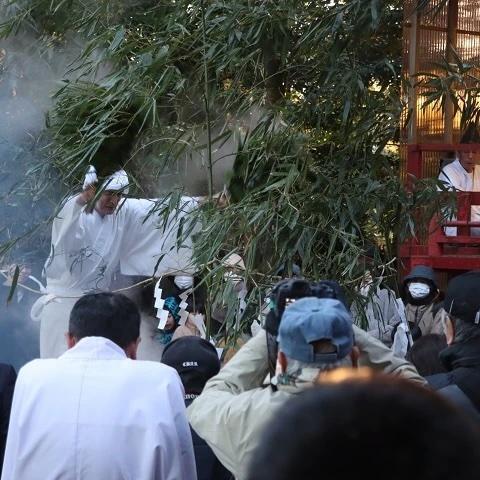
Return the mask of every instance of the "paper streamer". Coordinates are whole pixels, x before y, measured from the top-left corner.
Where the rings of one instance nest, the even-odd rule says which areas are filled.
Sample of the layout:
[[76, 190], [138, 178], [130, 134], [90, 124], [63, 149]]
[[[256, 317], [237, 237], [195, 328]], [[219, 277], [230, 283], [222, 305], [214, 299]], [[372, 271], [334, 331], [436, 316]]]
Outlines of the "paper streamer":
[[188, 318], [189, 313], [185, 311], [181, 311], [180, 314], [180, 319], [178, 323], [180, 324], [178, 325], [185, 325], [186, 322]]
[[157, 328], [161, 330], [163, 330], [165, 327], [168, 318], [169, 312], [165, 310], [160, 310], [157, 314], [157, 316], [160, 320]]

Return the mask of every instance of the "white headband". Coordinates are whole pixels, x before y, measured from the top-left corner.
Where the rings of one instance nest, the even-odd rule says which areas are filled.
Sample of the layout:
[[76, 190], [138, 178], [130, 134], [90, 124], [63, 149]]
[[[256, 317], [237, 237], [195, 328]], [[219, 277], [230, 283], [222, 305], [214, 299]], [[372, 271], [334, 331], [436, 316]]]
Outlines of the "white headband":
[[[129, 179], [125, 171], [122, 169], [117, 171], [108, 177], [105, 181], [102, 186], [102, 190], [106, 190], [117, 191], [121, 190], [123, 194], [124, 193], [128, 194]], [[83, 187], [84, 190], [89, 186], [99, 181], [98, 180], [96, 170], [94, 166], [90, 165], [85, 176]]]
[[107, 178], [102, 186], [102, 190], [110, 190], [117, 191], [121, 190], [123, 193], [128, 194], [129, 179], [125, 171], [123, 169], [117, 171]]

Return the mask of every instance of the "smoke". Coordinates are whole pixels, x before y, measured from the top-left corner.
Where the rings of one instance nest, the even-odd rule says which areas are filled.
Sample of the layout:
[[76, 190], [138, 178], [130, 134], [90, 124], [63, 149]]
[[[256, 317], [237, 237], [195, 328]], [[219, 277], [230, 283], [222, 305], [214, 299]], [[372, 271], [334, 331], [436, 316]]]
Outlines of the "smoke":
[[[78, 48], [67, 50], [44, 46], [33, 36], [26, 34], [0, 41], [0, 241], [0, 269], [4, 271], [14, 264], [26, 265], [35, 277], [40, 278], [43, 264], [48, 254], [50, 241], [50, 226], [47, 222], [62, 194], [53, 172], [49, 171], [44, 156], [45, 141], [41, 135], [45, 125], [46, 114], [52, 105], [51, 93], [58, 85], [70, 63], [74, 59]], [[17, 287], [12, 300], [7, 304], [10, 288], [4, 278], [0, 276], [0, 362], [11, 363], [17, 368], [38, 355], [38, 326], [29, 319], [29, 310], [38, 295]], [[38, 290], [38, 285], [29, 280], [25, 280], [26, 285]]]
[[[7, 40], [0, 40], [0, 266], [3, 270], [14, 264], [25, 264], [36, 278], [41, 278], [42, 268], [49, 251], [51, 225], [48, 221], [66, 190], [48, 164], [45, 152], [49, 140], [44, 134], [46, 115], [53, 105], [52, 93], [56, 91], [82, 49], [82, 42], [75, 38], [68, 38], [63, 44], [47, 45], [33, 35], [21, 34]], [[18, 367], [38, 355], [38, 326], [29, 319], [30, 306], [39, 296], [18, 288], [8, 307], [6, 301], [10, 289], [0, 277], [0, 362], [11, 363]], [[188, 140], [189, 145], [164, 174], [153, 172], [147, 168], [137, 177], [146, 183], [153, 182], [150, 189], [157, 196], [181, 186], [188, 195], [199, 196], [208, 194], [207, 134], [204, 128], [199, 128]], [[217, 138], [227, 129], [231, 134], [213, 142], [212, 150], [213, 188], [215, 192], [221, 191], [228, 182], [239, 143], [248, 131], [257, 125], [262, 113], [259, 109], [237, 118], [224, 118], [224, 127], [212, 127], [212, 138]], [[107, 65], [103, 72], [97, 73], [97, 78], [109, 72]], [[141, 157], [135, 168], [140, 164], [149, 165]], [[34, 283], [26, 281], [27, 286], [38, 289]]]
[[[190, 196], [204, 196], [208, 194], [209, 160], [206, 146], [208, 142], [207, 128], [196, 129], [185, 141], [189, 144], [183, 153], [165, 173], [159, 175], [154, 191], [158, 194], [163, 194], [171, 190], [172, 186], [180, 187]], [[211, 155], [213, 186], [213, 192], [218, 193], [224, 190], [230, 179], [239, 144], [244, 139], [246, 134], [258, 125], [264, 113], [261, 109], [257, 107], [238, 117], [229, 117], [225, 119], [221, 128], [212, 128], [211, 138], [213, 139]]]

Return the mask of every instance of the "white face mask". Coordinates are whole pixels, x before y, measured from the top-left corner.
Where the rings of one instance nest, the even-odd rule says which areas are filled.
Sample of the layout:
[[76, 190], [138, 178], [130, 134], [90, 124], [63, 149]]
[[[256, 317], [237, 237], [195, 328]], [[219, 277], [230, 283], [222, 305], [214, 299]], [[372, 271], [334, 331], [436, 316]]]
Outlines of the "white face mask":
[[177, 287], [183, 290], [190, 288], [193, 286], [193, 277], [191, 276], [175, 276], [174, 278], [174, 282]]
[[430, 286], [427, 284], [420, 282], [412, 282], [408, 284], [408, 290], [413, 299], [420, 299], [424, 298], [428, 296], [430, 292]]

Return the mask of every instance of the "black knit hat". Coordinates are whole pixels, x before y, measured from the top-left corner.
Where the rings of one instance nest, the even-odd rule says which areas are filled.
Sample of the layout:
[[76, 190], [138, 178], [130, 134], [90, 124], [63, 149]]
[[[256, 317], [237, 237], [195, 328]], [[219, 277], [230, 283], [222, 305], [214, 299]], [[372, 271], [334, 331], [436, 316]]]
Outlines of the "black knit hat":
[[177, 339], [167, 345], [162, 356], [162, 363], [172, 367], [179, 373], [186, 395], [190, 394], [199, 395], [203, 389], [205, 384], [208, 380], [219, 372], [220, 368], [220, 361], [216, 349], [211, 343], [206, 340], [196, 336], [185, 336]]
[[480, 324], [480, 271], [470, 271], [453, 278], [448, 285], [444, 301], [444, 309], [454, 317], [466, 322]]

